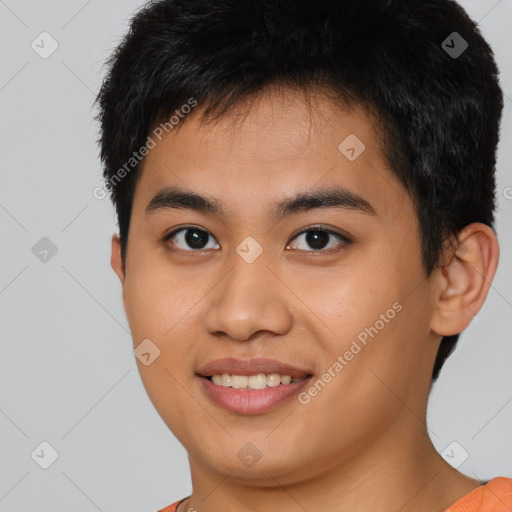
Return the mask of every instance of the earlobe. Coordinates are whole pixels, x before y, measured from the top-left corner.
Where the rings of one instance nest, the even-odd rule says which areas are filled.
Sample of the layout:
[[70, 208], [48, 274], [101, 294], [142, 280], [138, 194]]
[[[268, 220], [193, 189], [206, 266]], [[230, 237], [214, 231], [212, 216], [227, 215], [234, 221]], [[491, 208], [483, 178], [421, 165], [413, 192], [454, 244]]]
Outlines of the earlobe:
[[494, 231], [488, 226], [481, 223], [472, 223], [459, 232], [455, 247], [447, 248], [443, 254], [441, 266], [437, 271], [437, 275], [435, 295], [435, 311], [431, 324], [431, 330], [442, 336], [448, 336], [460, 333], [469, 325], [472, 319], [481, 308], [486, 298], [496, 271], [499, 257], [499, 245]]
[[112, 237], [112, 241], [111, 260], [111, 266], [112, 268], [118, 276], [122, 284], [124, 284], [125, 276], [125, 271], [124, 264], [122, 258], [120, 237], [115, 233]]

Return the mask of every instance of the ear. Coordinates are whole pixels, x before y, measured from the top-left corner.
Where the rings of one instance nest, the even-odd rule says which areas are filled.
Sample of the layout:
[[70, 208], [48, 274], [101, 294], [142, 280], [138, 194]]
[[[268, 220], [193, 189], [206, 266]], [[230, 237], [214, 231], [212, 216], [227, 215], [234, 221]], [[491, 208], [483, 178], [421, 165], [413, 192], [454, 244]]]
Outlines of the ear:
[[112, 237], [111, 260], [111, 266], [119, 278], [122, 285], [124, 285], [125, 277], [126, 276], [124, 263], [122, 259], [121, 244], [119, 235], [115, 234]]
[[472, 223], [460, 231], [455, 242], [455, 246], [448, 247], [444, 250], [441, 260], [441, 265], [437, 272], [435, 291], [434, 313], [431, 323], [431, 330], [442, 336], [456, 335], [464, 330], [481, 308], [486, 298], [496, 271], [499, 257], [499, 246], [497, 238], [492, 228], [481, 223]]

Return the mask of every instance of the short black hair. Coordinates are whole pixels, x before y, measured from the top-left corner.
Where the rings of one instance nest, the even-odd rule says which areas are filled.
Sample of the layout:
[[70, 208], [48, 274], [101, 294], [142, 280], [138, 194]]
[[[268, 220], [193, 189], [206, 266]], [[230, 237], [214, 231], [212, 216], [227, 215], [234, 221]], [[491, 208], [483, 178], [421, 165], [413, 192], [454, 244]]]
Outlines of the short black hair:
[[[104, 166], [104, 177], [117, 213], [124, 263], [134, 194], [140, 171], [141, 156], [136, 152], [146, 144], [152, 129], [167, 121], [167, 131], [175, 126], [167, 120], [176, 113], [181, 120], [184, 105], [194, 103], [203, 109], [202, 118], [216, 119], [238, 104], [270, 86], [286, 85], [306, 92], [329, 88], [342, 104], [363, 106], [377, 118], [383, 151], [390, 168], [414, 201], [420, 228], [423, 263], [427, 278], [436, 267], [446, 239], [451, 243], [460, 229], [473, 222], [481, 222], [494, 229], [496, 153], [503, 102], [494, 54], [477, 27], [460, 5], [451, 0], [161, 0], [146, 3], [132, 18], [129, 30], [107, 61], [108, 70], [96, 101], [99, 107], [101, 159]], [[458, 341], [458, 335], [443, 337], [433, 369], [433, 382]]]

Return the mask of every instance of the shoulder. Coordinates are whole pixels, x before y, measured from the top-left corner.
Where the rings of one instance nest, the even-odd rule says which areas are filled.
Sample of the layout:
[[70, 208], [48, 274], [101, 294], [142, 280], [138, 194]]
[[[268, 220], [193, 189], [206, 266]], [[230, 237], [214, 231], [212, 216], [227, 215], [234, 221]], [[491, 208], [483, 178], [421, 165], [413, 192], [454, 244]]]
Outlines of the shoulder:
[[496, 477], [484, 485], [471, 492], [449, 508], [444, 512], [510, 512], [512, 509], [512, 478], [500, 477]]

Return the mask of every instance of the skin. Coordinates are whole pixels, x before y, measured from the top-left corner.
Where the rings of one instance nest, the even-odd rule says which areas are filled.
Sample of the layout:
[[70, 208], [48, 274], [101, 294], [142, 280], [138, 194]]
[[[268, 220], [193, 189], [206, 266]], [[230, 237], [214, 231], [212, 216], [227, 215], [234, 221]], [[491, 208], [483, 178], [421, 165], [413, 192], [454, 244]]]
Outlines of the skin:
[[[210, 124], [200, 122], [198, 109], [148, 153], [135, 191], [125, 267], [122, 260], [118, 235], [112, 237], [112, 266], [121, 280], [124, 305], [135, 347], [148, 337], [162, 353], [149, 367], [137, 362], [144, 386], [158, 413], [188, 452], [194, 492], [179, 508], [179, 512], [194, 508], [201, 512], [279, 510], [283, 512], [326, 509], [334, 511], [442, 511], [482, 484], [456, 471], [440, 457], [430, 440], [425, 422], [433, 364], [442, 336], [464, 331], [483, 304], [497, 267], [499, 248], [493, 230], [474, 222], [459, 233], [459, 248], [446, 249], [440, 267], [427, 279], [422, 266], [418, 222], [412, 201], [387, 167], [371, 117], [359, 106], [344, 112], [320, 92], [312, 93], [312, 111], [297, 91], [272, 88]], [[273, 411], [249, 417], [224, 410], [208, 398], [195, 374], [199, 366], [217, 358], [265, 356], [302, 368], [319, 377], [350, 348], [353, 340], [398, 301], [403, 309], [306, 405], [293, 398]], [[372, 204], [376, 216], [351, 209], [321, 208], [295, 213], [277, 222], [267, 216], [273, 202], [321, 187], [343, 186]], [[182, 208], [161, 210], [145, 215], [145, 208], [155, 194], [171, 184], [221, 201], [227, 218]], [[311, 248], [302, 232], [316, 223], [349, 236], [353, 242], [347, 245], [331, 234], [327, 243], [338, 251]], [[201, 251], [186, 244], [184, 238], [161, 242], [165, 234], [190, 224], [210, 233], [207, 249]], [[263, 247], [263, 253], [250, 265], [236, 253], [236, 247], [249, 235]], [[352, 163], [337, 148], [349, 134], [355, 134], [367, 147]], [[261, 452], [261, 458], [252, 468], [242, 464], [236, 454], [249, 441]]]

